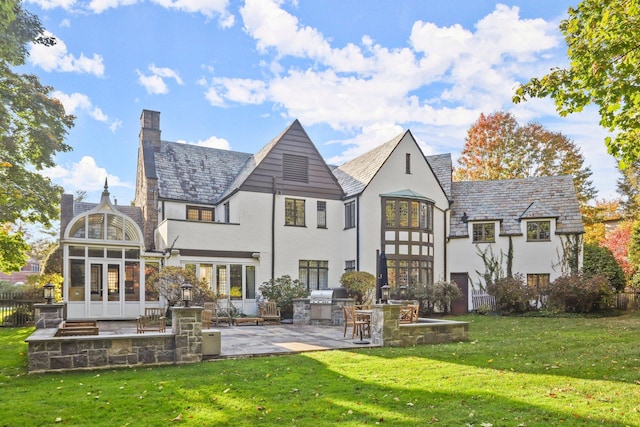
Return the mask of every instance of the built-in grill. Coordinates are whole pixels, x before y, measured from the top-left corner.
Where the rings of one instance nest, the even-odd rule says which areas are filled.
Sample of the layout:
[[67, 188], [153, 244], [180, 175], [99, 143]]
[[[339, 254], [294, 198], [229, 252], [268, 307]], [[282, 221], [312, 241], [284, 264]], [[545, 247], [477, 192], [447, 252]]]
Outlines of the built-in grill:
[[332, 314], [334, 299], [339, 298], [347, 298], [347, 294], [345, 288], [327, 288], [329, 289], [313, 290], [310, 295], [310, 316], [311, 320], [332, 320]]

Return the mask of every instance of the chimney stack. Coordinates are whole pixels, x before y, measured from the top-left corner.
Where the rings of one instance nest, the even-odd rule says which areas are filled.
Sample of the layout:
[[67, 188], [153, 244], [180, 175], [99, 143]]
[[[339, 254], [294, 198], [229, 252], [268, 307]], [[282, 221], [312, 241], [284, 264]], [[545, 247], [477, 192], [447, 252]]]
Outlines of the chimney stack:
[[160, 148], [161, 135], [160, 124], [160, 112], [148, 110], [143, 110], [140, 118], [141, 124], [141, 128], [139, 136], [140, 143], [146, 142], [150, 142], [155, 151]]

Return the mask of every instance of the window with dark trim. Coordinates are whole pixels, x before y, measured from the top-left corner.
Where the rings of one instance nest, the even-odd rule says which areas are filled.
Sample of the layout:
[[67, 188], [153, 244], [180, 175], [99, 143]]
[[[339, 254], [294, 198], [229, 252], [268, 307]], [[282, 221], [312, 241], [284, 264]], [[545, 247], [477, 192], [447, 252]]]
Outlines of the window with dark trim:
[[327, 228], [326, 215], [326, 201], [317, 201], [317, 227], [320, 228]]
[[289, 154], [283, 154], [283, 180], [308, 183], [308, 157], [304, 156]]
[[187, 220], [209, 222], [213, 222], [215, 217], [215, 212], [214, 208], [203, 207], [197, 206], [186, 206], [187, 212], [186, 211]]
[[224, 203], [225, 221], [226, 223], [230, 223], [230, 207], [229, 202], [225, 202], [227, 203]]
[[352, 201], [345, 204], [345, 229], [354, 228], [356, 225], [356, 216], [355, 201]]
[[527, 241], [550, 241], [550, 221], [527, 221]]
[[285, 198], [285, 225], [290, 226], [305, 226], [305, 200], [299, 199]]
[[356, 261], [354, 260], [348, 260], [346, 261], [345, 262], [345, 272], [355, 271], [356, 269]]
[[473, 223], [473, 243], [490, 243], [495, 242], [495, 223], [491, 222], [492, 223]]
[[407, 174], [411, 174], [411, 155], [410, 153], [406, 153], [406, 158], [405, 173]]
[[433, 230], [433, 204], [428, 202], [403, 199], [385, 199], [384, 203], [385, 215], [384, 225], [388, 228], [407, 228], [429, 230]]
[[328, 288], [328, 261], [303, 260], [299, 260], [299, 280], [309, 291], [313, 290], [326, 289]]

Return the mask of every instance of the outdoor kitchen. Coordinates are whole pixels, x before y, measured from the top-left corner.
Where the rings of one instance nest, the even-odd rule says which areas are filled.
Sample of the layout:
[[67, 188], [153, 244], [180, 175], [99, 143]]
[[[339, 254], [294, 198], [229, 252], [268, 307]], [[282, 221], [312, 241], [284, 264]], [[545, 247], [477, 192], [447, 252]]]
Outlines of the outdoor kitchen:
[[346, 305], [354, 305], [354, 300], [348, 297], [345, 288], [327, 288], [329, 289], [313, 290], [308, 298], [294, 299], [293, 303], [294, 307], [293, 323], [297, 325], [342, 325], [344, 322], [344, 317], [342, 307]]

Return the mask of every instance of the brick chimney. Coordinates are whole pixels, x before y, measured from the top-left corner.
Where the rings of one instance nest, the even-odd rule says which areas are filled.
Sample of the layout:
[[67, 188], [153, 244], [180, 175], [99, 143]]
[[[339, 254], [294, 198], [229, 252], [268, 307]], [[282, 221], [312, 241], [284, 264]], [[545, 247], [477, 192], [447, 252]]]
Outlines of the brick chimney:
[[139, 137], [140, 143], [148, 141], [151, 142], [154, 149], [158, 149], [160, 146], [161, 137], [160, 122], [160, 112], [149, 110], [143, 110], [140, 118], [141, 126]]
[[147, 250], [151, 251], [155, 250], [154, 232], [158, 222], [158, 200], [159, 196], [158, 181], [155, 168], [155, 164], [154, 153], [160, 151], [161, 147], [160, 112], [148, 110], [143, 110], [140, 118], [141, 126], [139, 137], [139, 145], [136, 182], [136, 194], [134, 205], [140, 207], [142, 211], [143, 221], [143, 230], [145, 245]]

